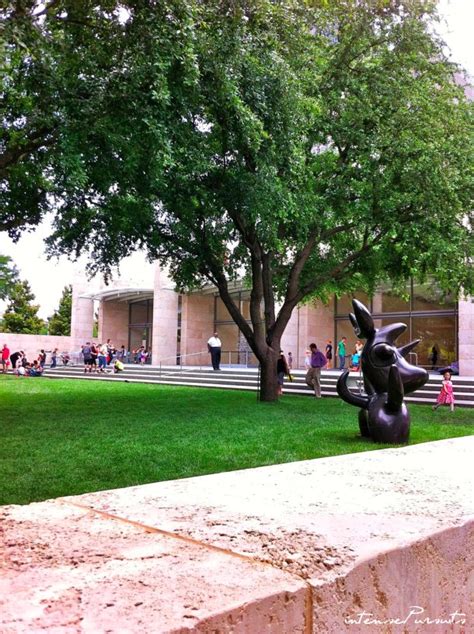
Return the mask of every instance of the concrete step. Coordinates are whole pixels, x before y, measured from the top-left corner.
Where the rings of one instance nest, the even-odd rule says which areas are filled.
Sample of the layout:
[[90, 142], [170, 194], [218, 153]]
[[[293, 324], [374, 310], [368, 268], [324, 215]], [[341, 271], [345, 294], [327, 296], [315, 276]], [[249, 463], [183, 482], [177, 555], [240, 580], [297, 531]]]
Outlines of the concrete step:
[[[197, 370], [191, 369], [176, 370], [172, 368], [164, 370], [150, 366], [126, 366], [124, 373], [85, 374], [81, 366], [55, 368], [54, 370], [46, 370], [45, 376], [51, 378], [81, 378], [87, 380], [101, 380], [185, 386], [196, 387], [211, 387], [224, 389], [257, 390], [258, 382], [258, 374], [256, 370], [244, 369], [233, 369], [216, 372], [209, 370]], [[431, 376], [427, 384], [415, 393], [405, 398], [407, 402], [426, 404], [433, 404], [439, 392], [442, 377]], [[456, 404], [461, 406], [474, 407], [474, 380], [454, 376]], [[313, 396], [313, 392], [309, 389], [304, 380], [305, 372], [296, 370], [293, 374], [294, 380], [285, 382], [284, 393], [307, 396]], [[336, 384], [339, 376], [339, 372], [323, 372], [321, 379], [322, 396], [328, 396], [337, 397]]]

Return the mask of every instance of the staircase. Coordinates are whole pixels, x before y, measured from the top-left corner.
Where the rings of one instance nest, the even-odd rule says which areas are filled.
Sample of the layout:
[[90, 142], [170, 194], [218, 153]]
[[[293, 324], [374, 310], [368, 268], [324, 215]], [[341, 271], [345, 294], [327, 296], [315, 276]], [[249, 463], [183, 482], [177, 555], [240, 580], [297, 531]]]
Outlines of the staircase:
[[[151, 366], [126, 365], [124, 372], [116, 374], [111, 373], [99, 374], [84, 374], [83, 366], [68, 366], [58, 367], [53, 370], [46, 369], [44, 376], [48, 378], [71, 378], [87, 380], [101, 380], [125, 382], [137, 382], [172, 385], [257, 391], [258, 385], [258, 369], [232, 367], [216, 371], [200, 368], [172, 366], [161, 367]], [[442, 376], [432, 373], [427, 384], [413, 394], [406, 397], [407, 402], [422, 404], [434, 404], [441, 387]], [[456, 406], [474, 407], [474, 377], [457, 377], [452, 377], [456, 402]], [[305, 373], [303, 370], [294, 370], [292, 382], [285, 380], [284, 393], [305, 396], [313, 396], [313, 392], [304, 382]], [[340, 372], [333, 370], [328, 370], [321, 373], [322, 396], [337, 397], [336, 385]], [[357, 392], [360, 385], [360, 376], [355, 374], [350, 377], [352, 388]]]

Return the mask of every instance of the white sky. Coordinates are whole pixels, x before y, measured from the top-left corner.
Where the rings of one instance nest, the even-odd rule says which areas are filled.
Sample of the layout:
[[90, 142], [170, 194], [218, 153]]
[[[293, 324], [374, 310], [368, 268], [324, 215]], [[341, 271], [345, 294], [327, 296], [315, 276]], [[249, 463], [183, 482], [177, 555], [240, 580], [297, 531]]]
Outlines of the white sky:
[[[39, 315], [43, 318], [50, 316], [57, 307], [63, 288], [72, 282], [74, 266], [66, 257], [62, 257], [58, 260], [47, 261], [44, 254], [43, 239], [48, 236], [49, 228], [47, 223], [43, 223], [33, 232], [24, 234], [18, 243], [14, 244], [5, 233], [0, 233], [0, 254], [11, 256], [20, 272], [21, 279], [27, 279], [36, 297], [36, 303], [40, 305]], [[460, 63], [474, 77], [474, 53], [472, 43], [472, 26], [474, 22], [474, 0], [439, 0], [440, 13], [444, 16], [446, 23], [441, 25], [438, 30], [447, 43], [451, 53], [451, 60]], [[4, 310], [5, 305], [0, 302], [0, 313]]]

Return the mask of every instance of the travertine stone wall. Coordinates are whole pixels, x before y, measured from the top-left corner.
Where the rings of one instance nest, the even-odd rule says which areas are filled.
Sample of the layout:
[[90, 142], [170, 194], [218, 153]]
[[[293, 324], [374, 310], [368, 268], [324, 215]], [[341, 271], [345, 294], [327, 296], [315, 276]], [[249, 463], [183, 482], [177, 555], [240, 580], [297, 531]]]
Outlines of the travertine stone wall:
[[458, 307], [459, 313], [459, 340], [458, 344], [459, 348], [459, 357], [460, 375], [465, 376], [474, 376], [474, 297], [470, 297], [459, 301]]
[[93, 331], [94, 315], [94, 303], [92, 299], [83, 296], [88, 292], [87, 282], [81, 278], [78, 278], [73, 284], [71, 322], [71, 334], [73, 341], [73, 348], [78, 349], [87, 341], [91, 340]]
[[[207, 352], [207, 341], [212, 334], [214, 329], [214, 295], [183, 295], [182, 312], [182, 329], [181, 352], [184, 356], [183, 362], [187, 365], [197, 365], [201, 363], [209, 362]], [[204, 352], [204, 355], [186, 357], [186, 355], [193, 355], [200, 352]]]
[[301, 306], [294, 310], [281, 341], [281, 346], [286, 356], [290, 350], [294, 358], [293, 368], [304, 367], [304, 363], [305, 351], [311, 343], [315, 342], [319, 349], [324, 352], [327, 340], [332, 340], [334, 336], [333, 302], [332, 301], [326, 306], [319, 302]]
[[156, 264], [154, 282], [153, 321], [152, 364], [158, 364], [163, 361], [168, 364], [172, 363], [176, 357], [177, 345], [177, 329], [178, 299], [179, 295], [174, 290], [174, 286], [157, 262]]
[[32, 361], [37, 358], [40, 350], [43, 349], [47, 352], [47, 363], [50, 363], [50, 352], [56, 348], [61, 352], [72, 352], [76, 350], [71, 346], [73, 342], [71, 337], [65, 336], [33, 335], [6, 333], [0, 333], [0, 350], [3, 346], [3, 344], [7, 344], [11, 354], [17, 351], [23, 350], [28, 360]]
[[112, 301], [104, 301], [100, 303], [99, 312], [99, 321], [98, 340], [103, 343], [109, 338], [118, 349], [123, 344], [127, 349], [128, 345], [128, 334], [129, 306], [128, 302]]

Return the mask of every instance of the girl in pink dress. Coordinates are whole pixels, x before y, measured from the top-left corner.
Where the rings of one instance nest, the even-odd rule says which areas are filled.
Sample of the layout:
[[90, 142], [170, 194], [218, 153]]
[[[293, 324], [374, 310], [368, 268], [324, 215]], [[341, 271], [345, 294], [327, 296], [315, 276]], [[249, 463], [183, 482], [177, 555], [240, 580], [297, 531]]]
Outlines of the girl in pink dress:
[[433, 406], [432, 410], [436, 410], [440, 405], [445, 404], [450, 405], [450, 410], [454, 412], [454, 401], [453, 384], [451, 380], [451, 374], [447, 370], [443, 375], [442, 387], [440, 393], [437, 398], [437, 404]]

